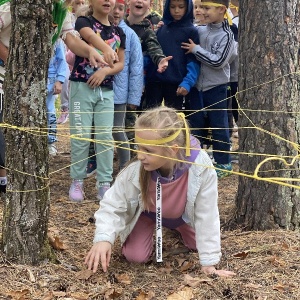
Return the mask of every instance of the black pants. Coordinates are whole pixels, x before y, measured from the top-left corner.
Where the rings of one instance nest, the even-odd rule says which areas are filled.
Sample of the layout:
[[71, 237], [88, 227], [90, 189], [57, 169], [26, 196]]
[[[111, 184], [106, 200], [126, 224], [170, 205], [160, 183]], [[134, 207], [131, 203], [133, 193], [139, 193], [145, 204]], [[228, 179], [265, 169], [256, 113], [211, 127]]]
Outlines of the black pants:
[[203, 143], [203, 128], [205, 128], [205, 115], [203, 109], [204, 108], [203, 101], [202, 93], [200, 93], [194, 86], [190, 91], [189, 96], [189, 100], [187, 106], [188, 112], [186, 113], [189, 123], [191, 131], [192, 134], [196, 137]]
[[[145, 99], [143, 105], [143, 110], [160, 106], [164, 99], [165, 106], [173, 108], [181, 112], [183, 108], [184, 98], [183, 96], [176, 96], [176, 92], [178, 88], [178, 84], [174, 84], [162, 82], [147, 82], [145, 88]], [[185, 98], [186, 99], [188, 98], [188, 94]]]
[[227, 95], [228, 99], [227, 100], [228, 118], [229, 130], [229, 135], [231, 136], [233, 129], [233, 122], [234, 120], [237, 124], [238, 118], [238, 106], [237, 101], [235, 96], [237, 92], [238, 86], [238, 82], [231, 82], [228, 84]]

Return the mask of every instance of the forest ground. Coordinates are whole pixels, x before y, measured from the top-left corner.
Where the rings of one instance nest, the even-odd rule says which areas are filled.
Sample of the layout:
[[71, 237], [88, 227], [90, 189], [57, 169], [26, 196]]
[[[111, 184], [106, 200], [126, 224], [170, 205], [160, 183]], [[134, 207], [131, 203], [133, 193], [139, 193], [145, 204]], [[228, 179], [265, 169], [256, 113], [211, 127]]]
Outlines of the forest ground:
[[[211, 299], [300, 299], [300, 232], [280, 230], [257, 232], [242, 231], [242, 228], [231, 230], [226, 226], [233, 216], [238, 180], [236, 174], [219, 181], [219, 204], [222, 232], [222, 259], [218, 267], [236, 271], [236, 276], [231, 278], [222, 278], [201, 274], [197, 253], [188, 252], [183, 246], [174, 232], [165, 229], [163, 240], [163, 263], [156, 263], [154, 258], [146, 264], [133, 264], [126, 261], [121, 254], [119, 243], [115, 244], [109, 269], [107, 273], [100, 271], [94, 274], [85, 269], [84, 258], [92, 243], [94, 231], [93, 215], [99, 206], [95, 201], [96, 191], [94, 177], [86, 180], [85, 185], [86, 199], [82, 204], [71, 203], [68, 199], [68, 190], [71, 182], [69, 174], [70, 148], [67, 124], [59, 127], [60, 140], [58, 144], [58, 156], [50, 158], [51, 184], [51, 208], [49, 224], [49, 235], [57, 257], [57, 264], [45, 262], [39, 266], [18, 265], [8, 262], [0, 252], [0, 299], [41, 299], [45, 300], [58, 299], [73, 300], [96, 299], [120, 299], [157, 300], [166, 299], [170, 300]], [[0, 215], [2, 219], [3, 203], [0, 203]], [[234, 168], [238, 170], [237, 163]]]

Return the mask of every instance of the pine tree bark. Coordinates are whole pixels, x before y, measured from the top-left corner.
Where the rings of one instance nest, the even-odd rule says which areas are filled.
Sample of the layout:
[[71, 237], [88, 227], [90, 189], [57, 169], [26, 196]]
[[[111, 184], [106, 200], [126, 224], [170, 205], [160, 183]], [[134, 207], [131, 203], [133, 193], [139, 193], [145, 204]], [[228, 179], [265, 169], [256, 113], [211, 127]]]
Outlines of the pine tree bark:
[[48, 67], [51, 51], [51, 44], [50, 40], [52, 27], [52, 0], [11, 0], [12, 28], [9, 51], [9, 60], [6, 69], [6, 74], [4, 94], [5, 108], [4, 121], [11, 126], [6, 130], [7, 153], [6, 165], [9, 169], [8, 176], [8, 191], [6, 199], [3, 222], [2, 249], [7, 259], [18, 263], [37, 264], [49, 256], [51, 252], [47, 240], [47, 228], [49, 212], [49, 203], [48, 156], [45, 103], [46, 99], [46, 83]]
[[[300, 127], [299, 74], [294, 74], [299, 71], [299, 51], [300, 0], [274, 0], [262, 1], [244, 0], [240, 3], [239, 44], [240, 63], [239, 74], [239, 87], [240, 93], [238, 97], [241, 107], [244, 111], [239, 120], [239, 140], [240, 152], [246, 152], [248, 155], [240, 155], [239, 164], [241, 173], [252, 175], [258, 164], [268, 157], [273, 155], [283, 158], [287, 155], [286, 162], [291, 163], [293, 157], [299, 154], [299, 149], [292, 144], [299, 145], [300, 139]], [[297, 186], [298, 188], [286, 186], [240, 176], [236, 204], [237, 208], [236, 221], [247, 229], [262, 230], [275, 228], [294, 229], [299, 228], [300, 222], [300, 197], [299, 183], [291, 181], [283, 181]], [[276, 160], [263, 164], [258, 175], [263, 178], [277, 177], [284, 178], [299, 178], [299, 158], [292, 167], [288, 167], [282, 161]]]

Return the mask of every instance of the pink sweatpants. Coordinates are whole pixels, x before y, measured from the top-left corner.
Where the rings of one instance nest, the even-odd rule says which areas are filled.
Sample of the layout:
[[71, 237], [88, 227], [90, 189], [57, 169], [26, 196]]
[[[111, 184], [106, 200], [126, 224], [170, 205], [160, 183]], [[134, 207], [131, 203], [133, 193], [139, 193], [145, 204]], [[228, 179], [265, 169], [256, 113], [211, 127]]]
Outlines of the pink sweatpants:
[[[156, 222], [145, 216], [141, 215], [136, 224], [134, 228], [124, 243], [122, 249], [122, 253], [128, 261], [133, 262], [143, 263], [148, 261], [152, 253], [153, 249], [153, 235], [155, 228], [155, 223]], [[187, 224], [183, 224], [175, 229], [181, 234], [183, 240], [186, 247], [192, 250], [196, 250], [195, 232], [193, 228]]]

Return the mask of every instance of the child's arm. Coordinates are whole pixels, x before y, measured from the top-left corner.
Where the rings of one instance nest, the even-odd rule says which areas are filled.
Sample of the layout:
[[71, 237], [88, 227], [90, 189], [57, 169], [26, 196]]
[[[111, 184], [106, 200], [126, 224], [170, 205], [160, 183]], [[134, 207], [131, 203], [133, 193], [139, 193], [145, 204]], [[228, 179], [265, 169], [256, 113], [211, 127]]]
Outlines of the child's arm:
[[[137, 212], [134, 208], [134, 203], [127, 199], [128, 195], [128, 191], [133, 191], [136, 189], [123, 173], [118, 175], [113, 186], [105, 193], [103, 200], [101, 200], [101, 205], [95, 214], [95, 223], [96, 227], [94, 239], [94, 244], [86, 257], [85, 262], [90, 270], [97, 271], [98, 265], [101, 261], [103, 271], [106, 272], [109, 265], [111, 254], [111, 250], [114, 243], [120, 232], [125, 230], [127, 225], [125, 220], [131, 220]], [[138, 199], [138, 194], [136, 194], [136, 199]]]
[[224, 36], [218, 45], [213, 54], [210, 50], [203, 49], [200, 45], [196, 45], [193, 40], [189, 39], [189, 43], [182, 43], [181, 48], [188, 50], [185, 54], [193, 53], [198, 61], [213, 68], [221, 69], [227, 64], [228, 64], [236, 48], [234, 44], [233, 34], [228, 36]]
[[221, 276], [231, 276], [235, 273], [223, 270], [216, 270], [214, 266], [219, 263], [221, 257], [220, 224], [218, 206], [218, 185], [216, 171], [209, 166], [213, 166], [210, 161], [204, 157], [202, 163], [207, 163], [208, 167], [202, 173], [202, 185], [195, 201], [195, 220], [196, 242], [200, 260], [202, 271], [207, 274], [211, 274], [215, 273]]
[[184, 78], [182, 82], [180, 84], [176, 92], [177, 96], [178, 95], [186, 96], [189, 92], [190, 90], [196, 83], [200, 73], [200, 64], [196, 62], [189, 62], [187, 65], [187, 74]]
[[143, 89], [144, 81], [143, 74], [144, 76], [143, 60], [143, 56], [141, 47], [139, 39], [137, 35], [133, 34], [130, 41], [130, 54], [128, 68], [129, 68], [128, 73], [128, 100], [127, 104], [130, 110], [134, 110], [138, 106], [140, 105], [141, 98]]
[[146, 46], [147, 52], [147, 53], [150, 57], [155, 65], [159, 66], [158, 67], [157, 71], [160, 73], [164, 72], [167, 69], [168, 65], [168, 61], [174, 57], [171, 56], [165, 57], [155, 34], [153, 30], [149, 29], [147, 29], [145, 36], [144, 42]]
[[62, 30], [60, 35], [67, 45], [70, 50], [77, 55], [83, 57], [88, 58], [92, 66], [99, 66], [106, 63], [112, 67], [114, 62], [116, 59], [111, 51], [111, 48], [102, 40], [98, 49], [103, 52], [103, 58], [97, 51], [91, 47], [86, 43], [79, 38], [76, 34], [78, 35], [78, 32], [74, 30], [73, 25], [72, 16], [71, 12], [68, 11], [62, 26]]
[[98, 53], [95, 49], [91, 47], [85, 42], [78, 37], [75, 36], [69, 33], [70, 34], [67, 34], [64, 40], [64, 41], [67, 46], [72, 52], [78, 56], [86, 58], [88, 58], [92, 66], [100, 66], [107, 63], [108, 64], [113, 66], [113, 61], [112, 59], [108, 60], [103, 58], [103, 56]]
[[[187, 73], [185, 77], [184, 77], [177, 90], [177, 95], [179, 95], [186, 96], [189, 92], [190, 90], [196, 83], [200, 73], [200, 65], [192, 54], [188, 54], [187, 57]], [[199, 43], [199, 36], [197, 30], [196, 30], [191, 33], [191, 38], [197, 43]]]
[[88, 44], [92, 45], [99, 50], [102, 51], [104, 57], [104, 61], [111, 62], [109, 65], [112, 69], [114, 66], [113, 62], [118, 61], [118, 56], [114, 50], [107, 44], [105, 42], [100, 36], [95, 33], [92, 29], [88, 27], [83, 27], [85, 28], [80, 29], [79, 33]]
[[[55, 59], [57, 63], [56, 80], [62, 84], [65, 81], [68, 68], [68, 65], [66, 61], [65, 50], [64, 46], [61, 40], [60, 39], [57, 43], [55, 51]], [[59, 94], [61, 91], [60, 89], [60, 91]]]
[[101, 68], [91, 75], [87, 82], [88, 85], [92, 88], [94, 88], [101, 85], [102, 81], [104, 80], [106, 76], [110, 75], [114, 75], [120, 72], [124, 67], [124, 49], [120, 48], [119, 47], [118, 56], [119, 61], [116, 63], [115, 63], [113, 68], [110, 68], [109, 66]]

